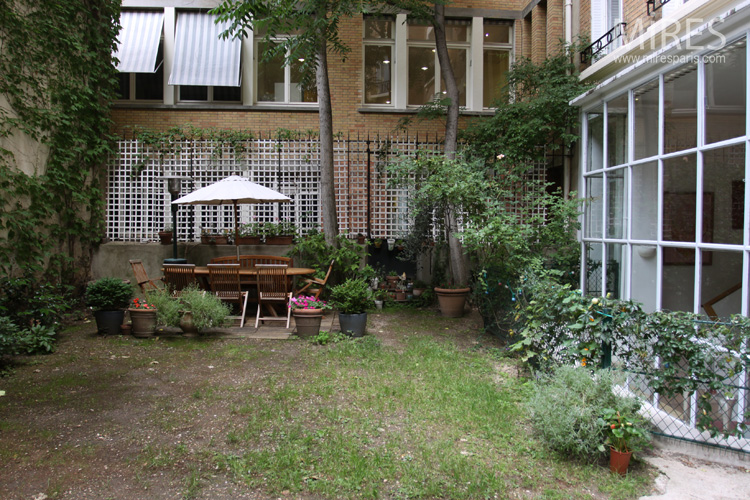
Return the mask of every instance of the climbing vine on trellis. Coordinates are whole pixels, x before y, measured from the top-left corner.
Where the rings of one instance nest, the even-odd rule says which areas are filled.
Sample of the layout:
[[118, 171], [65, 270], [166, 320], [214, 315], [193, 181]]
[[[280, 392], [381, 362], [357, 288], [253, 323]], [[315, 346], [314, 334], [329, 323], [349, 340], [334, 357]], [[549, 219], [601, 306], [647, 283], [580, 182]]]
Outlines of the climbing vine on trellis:
[[[43, 273], [51, 277], [68, 277], [79, 281], [86, 278], [91, 250], [103, 235], [104, 209], [103, 188], [106, 176], [106, 160], [113, 151], [109, 107], [115, 97], [116, 77], [112, 55], [119, 24], [120, 1], [114, 0], [0, 0], [0, 91], [5, 101], [0, 108], [0, 270], [9, 275], [25, 272]], [[47, 160], [34, 160], [22, 171], [18, 156], [18, 144], [28, 140], [35, 142], [37, 151], [49, 153], [36, 155]]]

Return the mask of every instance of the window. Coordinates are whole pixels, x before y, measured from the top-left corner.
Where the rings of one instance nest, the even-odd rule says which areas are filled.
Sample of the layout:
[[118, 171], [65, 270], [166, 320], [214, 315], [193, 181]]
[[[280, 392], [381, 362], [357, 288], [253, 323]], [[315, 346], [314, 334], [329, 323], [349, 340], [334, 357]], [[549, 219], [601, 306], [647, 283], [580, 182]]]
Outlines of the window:
[[365, 104], [392, 104], [393, 51], [395, 43], [393, 19], [387, 18], [365, 17], [364, 22], [364, 100]]
[[[591, 40], [594, 42], [611, 30], [623, 22], [622, 7], [622, 0], [591, 0]], [[617, 38], [613, 39], [611, 43], [602, 49], [598, 54], [603, 55], [610, 52], [618, 47], [622, 44], [622, 38], [618, 33]]]
[[[440, 69], [435, 48], [434, 28], [430, 25], [410, 23], [408, 27], [408, 105], [421, 106], [433, 100], [436, 96], [445, 94], [445, 85], [440, 76]], [[459, 106], [466, 106], [467, 75], [468, 77], [470, 20], [446, 20], [446, 38], [449, 55], [459, 92]]]
[[314, 79], [312, 78], [303, 88], [301, 74], [303, 60], [296, 61], [285, 67], [283, 63], [283, 57], [279, 55], [269, 60], [262, 60], [261, 55], [269, 51], [269, 44], [258, 38], [256, 44], [257, 76], [256, 98], [257, 102], [296, 103], [317, 103], [317, 91]]
[[512, 36], [512, 27], [509, 23], [493, 20], [484, 20], [483, 41], [483, 73], [482, 77], [483, 85], [483, 108], [489, 108], [496, 100], [507, 100], [508, 96], [507, 87], [507, 73], [511, 62]]
[[184, 102], [196, 101], [199, 102], [232, 102], [236, 103], [241, 101], [241, 87], [213, 86], [199, 86], [181, 85], [179, 88], [179, 101]]
[[118, 60], [117, 67], [119, 74], [118, 97], [122, 100], [161, 100], [163, 96], [163, 13], [152, 11], [123, 11], [120, 20], [122, 28], [118, 38], [118, 43], [113, 55]]

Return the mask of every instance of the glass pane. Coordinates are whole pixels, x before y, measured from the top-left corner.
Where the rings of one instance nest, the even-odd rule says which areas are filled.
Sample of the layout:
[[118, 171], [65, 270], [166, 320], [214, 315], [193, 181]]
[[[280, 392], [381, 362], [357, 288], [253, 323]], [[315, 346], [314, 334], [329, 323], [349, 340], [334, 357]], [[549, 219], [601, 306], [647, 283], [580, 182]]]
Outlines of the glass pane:
[[420, 47], [409, 47], [409, 92], [408, 105], [422, 105], [432, 100], [435, 94], [435, 56], [433, 49]]
[[645, 164], [634, 166], [632, 170], [632, 188], [631, 192], [632, 202], [632, 215], [633, 223], [631, 229], [631, 238], [639, 240], [657, 240], [658, 209], [658, 167], [656, 162], [650, 162]]
[[507, 24], [494, 24], [485, 20], [484, 25], [484, 43], [510, 43], [510, 37], [511, 27]]
[[136, 100], [163, 100], [163, 66], [160, 66], [156, 73], [139, 73], [135, 74]]
[[304, 86], [300, 83], [303, 79], [302, 74], [303, 67], [302, 62], [296, 61], [290, 66], [291, 87], [290, 85], [290, 102], [317, 102], [317, 89], [314, 76], [309, 78]]
[[126, 100], [130, 98], [130, 73], [118, 73], [118, 81], [117, 98]]
[[585, 233], [586, 237], [598, 238], [602, 237], [603, 181], [603, 176], [600, 174], [586, 178], [587, 193], [586, 214], [586, 229]]
[[695, 251], [692, 249], [679, 249], [690, 258], [681, 264], [676, 263], [674, 257], [674, 251], [678, 249], [666, 247], [663, 250], [662, 295], [662, 309], [669, 310], [690, 311], [694, 311], [694, 278], [695, 274], [694, 261]]
[[366, 18], [365, 17], [364, 26], [365, 39], [393, 39], [393, 21], [390, 19]]
[[712, 251], [703, 251], [701, 257], [702, 262], [701, 285], [701, 299], [702, 309], [699, 313], [718, 318], [727, 318], [733, 314], [740, 314], [742, 298], [741, 280], [743, 264], [742, 252]]
[[[258, 64], [257, 87], [257, 100], [260, 102], [283, 102], [285, 98], [284, 93], [284, 87], [285, 77], [282, 57], [278, 56], [269, 61], [259, 60]], [[258, 43], [258, 54], [265, 54], [268, 49], [268, 43]]]
[[587, 171], [600, 170], [603, 166], [603, 136], [604, 132], [603, 125], [603, 115], [601, 110], [587, 114], [588, 127], [587, 148]]
[[408, 23], [408, 33], [407, 38], [410, 40], [434, 41], [434, 28], [430, 25], [425, 25]]
[[496, 100], [507, 101], [508, 97], [507, 84], [507, 73], [509, 69], [510, 54], [509, 51], [497, 50], [484, 50], [483, 99], [483, 107], [491, 107]]
[[584, 294], [592, 296], [602, 296], [602, 257], [603, 245], [600, 243], [590, 243], [586, 245], [586, 258], [585, 267], [586, 277]]
[[445, 26], [446, 36], [446, 40], [448, 43], [453, 42], [465, 42], [469, 40], [470, 21], [466, 20], [454, 20], [448, 19]]
[[[712, 202], [712, 207], [704, 206], [704, 223], [703, 242], [710, 242], [732, 244], [743, 244], [744, 210], [745, 176], [745, 146], [742, 144], [734, 146], [704, 152], [703, 180], [704, 198]], [[714, 212], [708, 212], [712, 208]]]
[[607, 108], [608, 132], [607, 144], [608, 146], [608, 167], [624, 164], [628, 161], [628, 96], [626, 94], [610, 101]]
[[614, 238], [625, 238], [626, 217], [627, 191], [628, 185], [626, 181], [626, 168], [607, 173], [608, 203], [607, 237]]
[[664, 153], [674, 152], [695, 147], [697, 143], [697, 65], [690, 65], [665, 75], [664, 92]]
[[746, 111], [746, 42], [744, 38], [739, 41], [714, 54], [709, 55], [706, 59], [705, 71], [706, 77], [706, 144], [744, 135], [745, 131]]
[[237, 87], [215, 86], [213, 89], [213, 100], [221, 102], [241, 102], [241, 87]]
[[184, 86], [180, 86], [179, 92], [181, 101], [206, 101], [208, 98], [208, 86]]
[[391, 61], [392, 59], [391, 46], [368, 46], [364, 48], [364, 54], [365, 60], [364, 67], [365, 89], [365, 103], [370, 104], [391, 104]]
[[658, 79], [647, 83], [639, 87], [634, 90], [634, 155], [635, 159], [640, 159], [656, 155], [658, 148], [658, 106], [659, 102]]
[[646, 312], [652, 312], [656, 310], [656, 302], [657, 250], [656, 246], [634, 245], [633, 248], [631, 278], [631, 298], [636, 301], [641, 302]]
[[[448, 51], [451, 64], [458, 89], [459, 95], [459, 106], [466, 106], [466, 93], [467, 71], [467, 50], [463, 49], [449, 49]], [[441, 82], [442, 94], [446, 93], [445, 88], [445, 84], [441, 77]]]
[[664, 179], [663, 224], [663, 241], [677, 241], [692, 242], [696, 241], [696, 155], [693, 154], [670, 159], [664, 161]]
[[626, 247], [622, 244], [607, 244], [606, 280], [606, 293], [611, 294], [612, 298], [618, 299], [623, 297], [623, 287], [625, 282], [623, 264], [624, 260], [623, 253]]

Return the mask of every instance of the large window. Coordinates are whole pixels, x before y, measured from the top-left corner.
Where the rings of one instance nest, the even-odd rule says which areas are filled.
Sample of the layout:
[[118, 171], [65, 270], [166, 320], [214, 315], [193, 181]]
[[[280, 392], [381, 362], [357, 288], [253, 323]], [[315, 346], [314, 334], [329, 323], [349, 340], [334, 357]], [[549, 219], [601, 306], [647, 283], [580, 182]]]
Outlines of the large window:
[[366, 17], [364, 21], [364, 104], [392, 104], [393, 56], [395, 42], [394, 33], [394, 22], [392, 18], [382, 18]]
[[483, 73], [482, 77], [483, 87], [483, 107], [487, 108], [492, 107], [494, 102], [498, 100], [507, 100], [507, 75], [511, 60], [512, 38], [512, 26], [507, 22], [492, 20], [484, 20], [483, 41]]
[[257, 73], [256, 101], [260, 103], [270, 102], [281, 103], [317, 103], [317, 93], [314, 78], [310, 78], [306, 85], [303, 85], [301, 71], [303, 59], [296, 60], [290, 65], [284, 66], [283, 55], [278, 55], [267, 61], [262, 55], [268, 52], [270, 48], [267, 42], [257, 39], [256, 47]]
[[747, 150], [746, 45], [744, 37], [715, 52], [686, 60], [687, 64], [668, 67], [610, 95], [603, 92], [583, 111], [582, 186], [588, 203], [583, 216], [583, 271], [581, 283], [588, 293], [597, 294], [603, 291], [642, 302], [646, 310], [664, 309], [683, 310], [723, 317], [736, 313], [749, 314], [749, 305], [743, 303], [743, 285], [748, 289], [750, 272], [750, 240], [746, 195]]

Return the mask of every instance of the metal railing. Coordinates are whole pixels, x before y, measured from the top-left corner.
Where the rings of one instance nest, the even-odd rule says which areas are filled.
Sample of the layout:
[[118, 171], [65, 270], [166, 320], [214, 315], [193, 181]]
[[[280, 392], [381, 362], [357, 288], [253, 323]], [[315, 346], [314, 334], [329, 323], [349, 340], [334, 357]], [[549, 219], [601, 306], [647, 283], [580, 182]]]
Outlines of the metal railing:
[[582, 63], [587, 63], [593, 60], [596, 55], [603, 51], [618, 39], [624, 35], [627, 23], [622, 22], [614, 25], [614, 27], [580, 52]]

